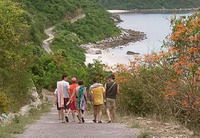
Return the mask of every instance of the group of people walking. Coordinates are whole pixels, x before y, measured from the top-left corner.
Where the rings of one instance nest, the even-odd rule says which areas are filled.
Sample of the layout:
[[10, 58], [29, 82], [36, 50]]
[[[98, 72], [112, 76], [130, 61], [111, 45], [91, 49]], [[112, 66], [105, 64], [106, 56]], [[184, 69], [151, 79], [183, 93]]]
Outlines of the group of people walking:
[[55, 91], [56, 101], [59, 119], [60, 119], [62, 123], [69, 122], [69, 115], [72, 114], [72, 121], [75, 122], [77, 116], [79, 123], [85, 123], [84, 114], [87, 108], [87, 104], [89, 100], [92, 103], [93, 107], [93, 111], [94, 117], [93, 122], [96, 123], [102, 123], [102, 114], [104, 107], [106, 108], [106, 112], [108, 117], [108, 123], [114, 122], [115, 120], [116, 101], [116, 97], [119, 91], [119, 87], [117, 83], [115, 81], [115, 77], [114, 75], [110, 75], [107, 79], [107, 81], [104, 85], [98, 82], [97, 78], [93, 80], [93, 85], [91, 85], [89, 89], [86, 88], [83, 81], [79, 80], [75, 77], [74, 76], [71, 80], [71, 84], [69, 84], [67, 75], [63, 75], [62, 80], [57, 82], [57, 87]]

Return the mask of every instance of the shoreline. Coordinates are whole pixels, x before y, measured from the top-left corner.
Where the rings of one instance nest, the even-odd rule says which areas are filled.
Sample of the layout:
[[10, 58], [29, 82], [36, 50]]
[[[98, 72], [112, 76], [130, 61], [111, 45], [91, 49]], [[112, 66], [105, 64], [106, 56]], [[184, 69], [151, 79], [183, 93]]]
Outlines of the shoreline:
[[178, 9], [139, 9], [123, 10], [107, 10], [109, 13], [114, 14], [119, 14], [134, 13], [148, 14], [152, 14], [152, 13], [156, 14], [156, 13], [158, 14], [163, 13], [161, 14], [175, 13], [173, 14], [188, 13], [198, 11], [200, 8], [200, 7], [198, 8], [184, 8], [180, 9], [182, 8]]
[[[83, 44], [79, 46], [85, 50], [86, 59], [85, 64], [91, 63], [94, 59], [100, 60], [105, 62], [107, 64], [111, 64], [105, 60], [109, 60], [110, 62], [110, 58], [112, 58], [113, 53], [110, 53], [110, 55], [106, 52], [110, 51], [110, 49], [119, 48], [120, 50], [124, 49], [125, 46], [130, 43], [134, 43], [139, 42], [145, 39], [147, 39], [146, 34], [143, 32], [131, 30], [120, 28], [121, 29], [121, 33], [119, 35], [112, 37], [106, 38], [103, 40], [96, 42], [84, 44]], [[130, 13], [130, 11], [126, 10], [115, 10], [114, 13], [116, 14], [110, 14], [111, 18], [116, 24], [116, 25], [122, 21], [119, 14], [117, 13]], [[124, 57], [140, 54], [140, 53], [137, 52], [129, 49]], [[105, 52], [106, 53], [108, 54], [107, 57], [104, 56]], [[122, 57], [121, 62], [123, 59]]]
[[120, 35], [112, 37], [107, 38], [103, 40], [94, 43], [90, 43], [81, 45], [79, 46], [84, 49], [86, 52], [86, 54], [90, 54], [97, 55], [102, 54], [102, 50], [106, 50], [106, 49], [118, 47], [124, 45], [125, 45], [131, 42], [134, 43], [146, 39], [146, 34], [144, 32], [136, 31], [129, 29], [125, 29], [121, 28], [120, 27], [121, 31]]

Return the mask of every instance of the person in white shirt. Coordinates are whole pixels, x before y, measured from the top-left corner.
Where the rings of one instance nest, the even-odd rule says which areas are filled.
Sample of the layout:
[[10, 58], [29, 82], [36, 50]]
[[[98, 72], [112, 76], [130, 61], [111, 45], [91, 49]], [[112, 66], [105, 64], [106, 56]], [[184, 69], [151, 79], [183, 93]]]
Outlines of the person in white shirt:
[[[62, 122], [63, 124], [66, 120], [66, 122], [69, 122], [68, 118], [69, 110], [68, 112], [69, 107], [68, 109], [69, 99], [69, 87], [70, 87], [68, 82], [67, 81], [67, 75], [63, 75], [62, 78], [62, 80], [57, 82], [57, 95], [58, 107], [61, 111], [61, 116]], [[65, 121], [64, 120], [64, 115], [65, 117]], [[66, 115], [63, 114], [67, 113], [66, 114]]]

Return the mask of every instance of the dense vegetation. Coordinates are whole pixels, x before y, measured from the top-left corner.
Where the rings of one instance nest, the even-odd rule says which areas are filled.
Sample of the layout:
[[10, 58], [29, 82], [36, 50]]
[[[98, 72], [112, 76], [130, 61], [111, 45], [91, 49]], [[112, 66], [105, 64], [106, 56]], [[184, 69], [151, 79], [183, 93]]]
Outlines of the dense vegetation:
[[[78, 45], [102, 39], [108, 36], [119, 34], [119, 30], [115, 26], [113, 22], [109, 17], [109, 14], [91, 0], [42, 0], [38, 1], [32, 0], [4, 0], [0, 2], [0, 59], [1, 60], [0, 67], [0, 113], [10, 111], [16, 111], [23, 105], [29, 102], [30, 96], [28, 89], [33, 86], [37, 87], [38, 92], [41, 92], [41, 88], [47, 88], [53, 90], [57, 81], [63, 73], [67, 73], [70, 76], [76, 75], [78, 77], [85, 80], [89, 83], [88, 78], [92, 79], [89, 72], [101, 65], [99, 63], [86, 68], [84, 64], [85, 59], [84, 50], [80, 49]], [[52, 25], [56, 25], [55, 33], [56, 37], [52, 45], [52, 47], [54, 54], [49, 55], [41, 48], [42, 40], [45, 39], [44, 29]], [[85, 18], [72, 24], [69, 20], [79, 14], [86, 14]]]
[[165, 52], [156, 53], [142, 57], [137, 57], [132, 63], [131, 61], [131, 66], [118, 66], [117, 79], [121, 86], [121, 90], [119, 102], [119, 110], [123, 113], [132, 113], [145, 116], [153, 115], [165, 120], [171, 119], [175, 119], [179, 121], [191, 129], [196, 130], [196, 132], [200, 132], [200, 71], [200, 12], [199, 12], [189, 17], [179, 19], [173, 21], [173, 31], [170, 37], [169, 42], [165, 45], [169, 50]]
[[[115, 35], [119, 33], [119, 29], [115, 27], [113, 21], [109, 18], [109, 14], [106, 12], [96, 4], [90, 1], [83, 0], [77, 4], [77, 6], [74, 10], [74, 12], [69, 14], [65, 14], [65, 18], [60, 22], [56, 26], [56, 37], [51, 46], [54, 52], [54, 56], [53, 54], [50, 60], [49, 57], [50, 56], [42, 58], [44, 61], [40, 62], [40, 64], [45, 62], [47, 66], [43, 66], [46, 71], [42, 74], [40, 67], [42, 66], [35, 65], [34, 68], [35, 81], [37, 81], [38, 87], [44, 87], [50, 89], [55, 87], [55, 82], [60, 78], [61, 74], [65, 72], [71, 76], [76, 76], [83, 79], [87, 81], [88, 76], [87, 68], [84, 64], [85, 59], [84, 50], [79, 47], [80, 44], [97, 41], [112, 35]], [[85, 18], [73, 23], [70, 22], [70, 19], [80, 14], [85, 14], [86, 16]]]
[[169, 9], [180, 8], [192, 8], [196, 7], [196, 8], [200, 7], [200, 1], [198, 0], [95, 0], [104, 6], [108, 9], [156, 9], [165, 8]]
[[11, 102], [14, 110], [24, 104], [28, 97], [28, 87], [31, 82], [31, 78], [30, 80], [31, 74], [28, 68], [31, 66], [30, 62], [32, 62], [31, 57], [33, 53], [31, 52], [32, 48], [32, 44], [28, 42], [30, 42], [30, 26], [28, 22], [30, 18], [26, 12], [11, 2], [7, 2], [1, 1], [0, 4], [0, 47], [0, 90], [0, 112], [8, 110], [7, 109]]
[[[109, 17], [109, 14], [91, 0], [42, 0], [38, 1], [32, 0], [4, 0], [0, 2], [0, 99], [0, 113], [11, 111], [15, 112], [23, 105], [28, 103], [30, 98], [29, 88], [35, 85], [40, 93], [42, 87], [53, 90], [57, 81], [63, 73], [67, 73], [70, 77], [75, 75], [84, 80], [87, 84], [91, 84], [93, 77], [98, 77], [99, 80], [103, 81], [108, 72], [103, 71], [104, 66], [97, 61], [87, 67], [83, 64], [85, 59], [84, 50], [77, 47], [81, 44], [96, 41], [112, 35], [117, 35], [119, 31]], [[169, 42], [165, 44], [169, 51], [147, 55], [143, 58], [138, 57], [133, 61], [129, 67], [119, 65], [117, 68], [117, 80], [120, 85], [121, 92], [119, 98], [119, 111], [133, 113], [139, 115], [156, 115], [164, 120], [173, 117], [190, 128], [199, 131], [200, 127], [200, 96], [199, 92], [200, 66], [200, 12], [187, 18], [183, 18], [174, 21], [172, 34]], [[46, 37], [43, 32], [45, 28], [56, 24], [55, 37], [51, 47], [54, 53], [50, 55], [46, 54], [41, 47], [42, 40]], [[147, 7], [145, 2], [142, 7], [138, 0], [137, 8], [178, 8], [177, 5], [185, 7], [193, 7], [193, 3], [198, 6], [198, 1], [194, 1], [184, 6], [186, 2], [181, 4], [169, 4], [168, 1], [162, 1], [162, 5], [158, 3], [151, 3], [152, 7]], [[86, 14], [85, 18], [73, 23], [69, 21], [78, 14]], [[124, 7], [122, 3], [120, 8], [132, 8], [131, 4]], [[109, 1], [113, 3], [111, 8], [116, 8], [114, 3], [119, 1]]]

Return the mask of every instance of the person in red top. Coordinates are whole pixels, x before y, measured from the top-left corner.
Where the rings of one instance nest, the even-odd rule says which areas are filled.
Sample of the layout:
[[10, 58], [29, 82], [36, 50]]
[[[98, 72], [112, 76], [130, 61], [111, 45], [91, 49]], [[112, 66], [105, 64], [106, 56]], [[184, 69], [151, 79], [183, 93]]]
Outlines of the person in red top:
[[72, 84], [70, 86], [69, 92], [70, 98], [69, 109], [71, 110], [73, 118], [74, 123], [75, 121], [75, 115], [77, 111], [76, 104], [76, 89], [78, 86], [76, 77], [73, 77], [72, 80]]

